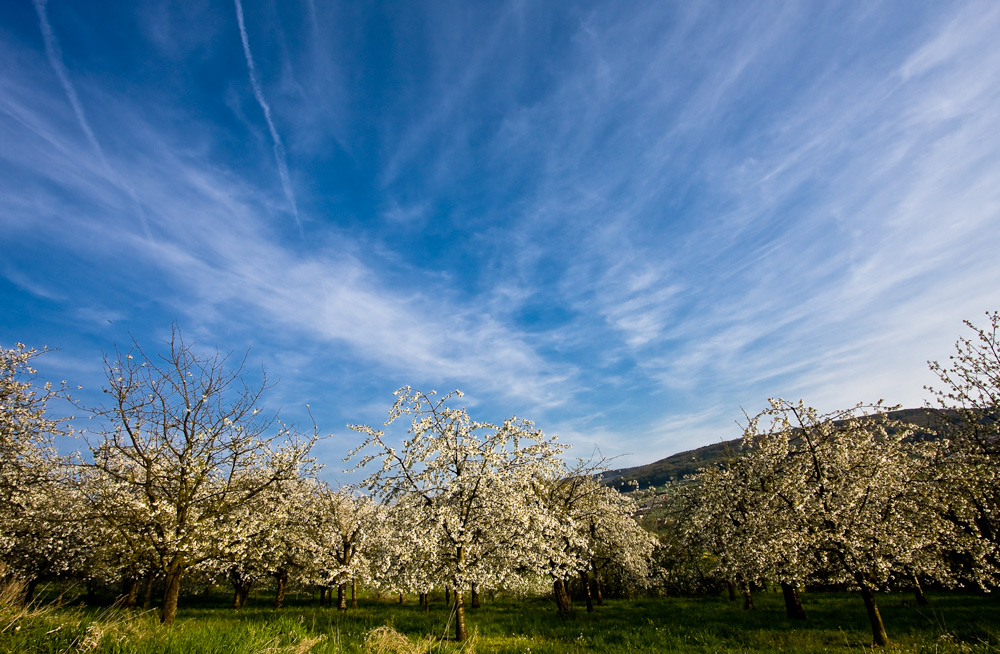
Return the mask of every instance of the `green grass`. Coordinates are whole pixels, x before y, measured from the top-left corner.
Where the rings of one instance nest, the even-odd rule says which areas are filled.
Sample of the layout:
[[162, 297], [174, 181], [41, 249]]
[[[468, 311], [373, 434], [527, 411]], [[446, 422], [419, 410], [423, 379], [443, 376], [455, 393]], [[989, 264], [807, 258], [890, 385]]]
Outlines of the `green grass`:
[[[136, 614], [110, 609], [66, 608], [39, 608], [14, 620], [9, 606], [2, 613], [0, 652], [197, 653], [299, 652], [303, 653], [364, 652], [365, 635], [385, 624], [410, 638], [411, 647], [420, 640], [434, 652], [485, 652], [531, 654], [602, 652], [708, 652], [733, 653], [784, 652], [806, 653], [871, 651], [869, 627], [860, 598], [847, 593], [804, 593], [803, 600], [810, 621], [796, 624], [785, 619], [781, 593], [756, 595], [756, 610], [748, 611], [723, 597], [610, 600], [589, 615], [580, 604], [569, 618], [558, 617], [553, 604], [545, 598], [500, 598], [468, 613], [468, 626], [475, 638], [469, 647], [440, 638], [452, 632], [448, 610], [439, 596], [427, 615], [411, 597], [405, 605], [365, 598], [358, 609], [342, 614], [304, 599], [292, 598], [282, 611], [272, 611], [264, 598], [239, 611], [225, 608], [222, 597], [196, 600], [184, 597], [175, 627], [161, 628], [154, 613]], [[886, 652], [965, 653], [1000, 652], [1000, 596], [943, 593], [931, 596], [931, 607], [912, 607], [909, 595], [880, 595], [880, 606], [892, 644]]]

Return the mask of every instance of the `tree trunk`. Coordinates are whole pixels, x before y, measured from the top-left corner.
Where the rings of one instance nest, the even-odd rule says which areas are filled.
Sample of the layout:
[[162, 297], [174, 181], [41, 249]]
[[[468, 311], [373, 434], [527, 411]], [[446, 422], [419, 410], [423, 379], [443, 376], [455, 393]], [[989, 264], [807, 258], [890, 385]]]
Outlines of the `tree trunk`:
[[234, 590], [234, 595], [232, 604], [232, 608], [237, 609], [244, 607], [247, 602], [251, 586], [251, 583], [243, 576], [239, 574], [231, 575], [231, 580]]
[[754, 605], [750, 587], [748, 584], [742, 584], [742, 594], [744, 599], [743, 608], [745, 610], [752, 610], [755, 608]]
[[873, 592], [861, 575], [856, 575], [856, 579], [862, 596], [871, 626], [873, 638], [873, 646], [886, 646], [889, 642], [875, 599]]
[[161, 608], [161, 623], [168, 626], [173, 624], [176, 618], [181, 580], [184, 572], [183, 561], [177, 556], [168, 567], [165, 582], [165, 586], [163, 600]]
[[593, 580], [594, 584], [594, 594], [595, 594], [598, 606], [603, 606], [603, 590], [599, 573], [596, 564], [592, 564], [592, 567], [594, 574]]
[[149, 610], [151, 602], [153, 587], [155, 580], [155, 574], [151, 572], [146, 575], [145, 582], [145, 586], [143, 598], [142, 610]]
[[736, 601], [736, 586], [733, 580], [730, 578], [726, 580], [728, 593], [729, 601]]
[[445, 593], [445, 601], [446, 605], [451, 606], [450, 587], [446, 585], [445, 585], [444, 589]]
[[358, 609], [357, 596], [357, 582], [356, 578], [352, 578], [351, 585], [351, 609]]
[[326, 602], [327, 586], [319, 586], [319, 603], [321, 607], [325, 606]]
[[927, 606], [929, 603], [924, 593], [921, 585], [917, 576], [913, 574], [912, 578], [914, 585], [915, 601], [918, 606]]
[[481, 607], [480, 597], [478, 591], [477, 586], [474, 582], [471, 586], [471, 606], [473, 609], [477, 609]]
[[277, 585], [276, 595], [273, 606], [274, 610], [279, 610], [283, 607], [286, 591], [288, 578], [289, 574], [287, 569], [279, 567], [275, 574]]
[[464, 600], [462, 592], [456, 587], [455, 592], [456, 618], [456, 640], [460, 642], [466, 641], [468, 636], [466, 626]]
[[553, 584], [554, 594], [558, 612], [562, 615], [568, 615], [572, 609], [571, 599], [567, 591], [564, 580], [560, 579], [556, 579]]
[[346, 597], [346, 583], [338, 583], [337, 590], [337, 605], [338, 611], [344, 612], [347, 610]]
[[791, 583], [781, 582], [781, 586], [786, 608], [786, 615], [790, 620], [805, 621], [807, 618], [801, 603], [797, 587]]
[[133, 576], [128, 576], [123, 582], [122, 595], [119, 601], [124, 608], [129, 609], [134, 609], [137, 605], [139, 590], [139, 579]]
[[25, 606], [30, 605], [34, 598], [36, 589], [39, 582], [37, 578], [32, 578], [25, 586], [23, 597], [23, 603]]
[[398, 596], [398, 602], [401, 606], [404, 602], [404, 592], [400, 589]]
[[579, 572], [582, 585], [586, 603], [586, 609], [588, 613], [593, 613], [593, 604], [588, 572], [584, 569]]

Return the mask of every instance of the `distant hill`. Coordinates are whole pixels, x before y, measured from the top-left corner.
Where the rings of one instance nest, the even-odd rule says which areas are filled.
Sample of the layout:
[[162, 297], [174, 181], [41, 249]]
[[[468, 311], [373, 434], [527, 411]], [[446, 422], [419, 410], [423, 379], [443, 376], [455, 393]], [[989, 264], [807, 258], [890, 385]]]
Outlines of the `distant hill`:
[[[686, 476], [695, 474], [702, 468], [724, 461], [729, 457], [737, 455], [740, 451], [740, 437], [678, 453], [655, 462], [644, 465], [607, 471], [603, 476], [603, 483], [627, 492], [635, 489], [630, 482], [638, 482], [638, 490], [681, 480]], [[926, 434], [926, 430], [940, 420], [940, 414], [926, 409], [903, 409], [887, 414], [890, 418], [913, 424]]]

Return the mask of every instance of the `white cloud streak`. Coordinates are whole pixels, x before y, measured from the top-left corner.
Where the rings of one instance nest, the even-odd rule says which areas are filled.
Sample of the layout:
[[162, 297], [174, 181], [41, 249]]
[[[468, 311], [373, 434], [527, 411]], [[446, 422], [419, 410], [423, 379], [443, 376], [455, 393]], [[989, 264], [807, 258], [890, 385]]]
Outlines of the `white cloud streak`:
[[283, 190], [301, 234], [302, 226], [294, 192], [292, 188], [283, 144], [272, 119], [270, 106], [265, 100], [252, 55], [247, 34], [241, 0], [234, 0], [239, 30], [250, 80], [254, 95], [264, 115], [273, 144], [274, 155]]
[[49, 62], [61, 84], [71, 105], [79, 125], [109, 178], [114, 177], [103, 150], [94, 133], [86, 117], [85, 113], [74, 86], [70, 80], [62, 59], [61, 49], [47, 16], [47, 0], [34, 0], [34, 5], [39, 18], [40, 28], [42, 33]]
[[33, 0], [45, 45], [47, 57], [52, 68], [60, 82], [71, 105], [79, 126], [84, 133], [107, 177], [128, 193], [146, 237], [151, 238], [148, 221], [133, 188], [122, 180], [121, 176], [115, 173], [109, 163], [101, 146], [92, 129], [76, 90], [70, 79], [63, 60], [60, 46], [47, 15], [47, 0]]

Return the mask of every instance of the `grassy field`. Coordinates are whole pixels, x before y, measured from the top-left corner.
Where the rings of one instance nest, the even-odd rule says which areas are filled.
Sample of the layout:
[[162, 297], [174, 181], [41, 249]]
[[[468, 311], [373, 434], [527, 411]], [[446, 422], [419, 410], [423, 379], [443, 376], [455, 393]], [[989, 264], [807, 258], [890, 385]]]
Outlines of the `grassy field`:
[[[449, 612], [439, 596], [427, 615], [411, 597], [405, 605], [368, 598], [344, 615], [294, 597], [282, 611], [271, 611], [264, 598], [239, 611], [225, 608], [222, 596], [183, 603], [174, 628], [160, 628], [155, 613], [132, 613], [110, 609], [41, 607], [23, 614], [9, 605], [1, 612], [0, 652], [215, 653], [274, 652], [487, 652], [529, 654], [601, 652], [712, 652], [735, 653], [778, 652], [870, 652], [870, 632], [860, 598], [844, 593], [807, 593], [802, 596], [810, 621], [796, 624], [786, 620], [780, 594], [761, 593], [756, 599], [757, 609], [748, 612], [726, 598], [610, 600], [589, 615], [579, 605], [571, 617], [561, 619], [548, 599], [497, 599], [467, 613], [472, 639], [464, 646], [441, 638], [447, 628], [450, 636]], [[892, 643], [887, 652], [967, 653], [1000, 652], [1000, 597], [969, 594], [932, 594], [930, 607], [912, 607], [909, 596], [881, 595], [880, 606]], [[395, 630], [370, 633], [385, 624]]]

